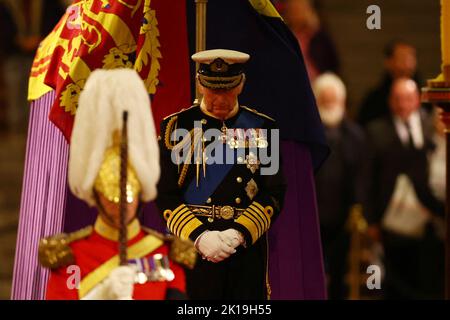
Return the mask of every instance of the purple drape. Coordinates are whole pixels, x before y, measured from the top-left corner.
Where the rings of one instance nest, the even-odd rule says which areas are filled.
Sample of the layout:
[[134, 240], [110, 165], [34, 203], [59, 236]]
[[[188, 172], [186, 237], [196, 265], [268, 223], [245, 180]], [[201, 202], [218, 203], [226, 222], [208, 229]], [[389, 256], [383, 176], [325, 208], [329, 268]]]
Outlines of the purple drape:
[[66, 186], [68, 151], [68, 146], [62, 134], [48, 119], [49, 110], [55, 98], [54, 92], [50, 92], [31, 104], [25, 162], [17, 241], [11, 299], [44, 299], [45, 289], [49, 273], [39, 265], [37, 257], [38, 241], [45, 236], [61, 232], [64, 224], [64, 214], [66, 195]]
[[269, 231], [269, 275], [272, 292], [272, 299], [326, 299], [325, 281], [319, 227], [314, 178], [310, 153], [306, 146], [297, 143], [283, 141], [281, 148], [284, 173], [288, 184], [283, 211]]

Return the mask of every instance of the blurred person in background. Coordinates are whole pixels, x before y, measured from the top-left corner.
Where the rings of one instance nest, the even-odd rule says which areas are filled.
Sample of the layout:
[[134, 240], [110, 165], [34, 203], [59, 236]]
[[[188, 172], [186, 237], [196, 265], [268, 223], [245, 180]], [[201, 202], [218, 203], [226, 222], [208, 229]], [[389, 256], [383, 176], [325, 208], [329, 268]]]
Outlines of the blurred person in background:
[[428, 184], [429, 176], [427, 154], [434, 149], [431, 138], [432, 125], [426, 112], [421, 108], [418, 87], [413, 80], [404, 77], [394, 80], [389, 97], [390, 113], [370, 123], [367, 130], [371, 148], [370, 187], [368, 203], [366, 207], [370, 224], [369, 231], [372, 237], [381, 241], [384, 247], [386, 278], [383, 287], [386, 299], [423, 299], [440, 297], [442, 280], [441, 264], [444, 251], [430, 250], [430, 246], [436, 248], [434, 241], [435, 233], [431, 220], [433, 216], [443, 216], [445, 207], [433, 194]]
[[394, 80], [403, 77], [413, 79], [420, 88], [422, 81], [417, 71], [417, 63], [416, 48], [412, 45], [402, 40], [395, 40], [387, 44], [384, 51], [384, 72], [382, 78], [377, 86], [369, 91], [364, 98], [359, 110], [358, 121], [361, 125], [366, 126], [369, 122], [389, 114], [389, 95], [392, 84]]
[[314, 81], [317, 76], [327, 71], [339, 74], [339, 62], [337, 52], [335, 46], [329, 33], [325, 30], [311, 0], [286, 0], [278, 6], [286, 22], [297, 39], [304, 55], [305, 62], [310, 80]]
[[0, 54], [4, 78], [7, 109], [6, 115], [8, 128], [10, 132], [25, 132], [27, 123], [28, 103], [27, 99], [28, 83], [28, 79], [34, 55], [37, 48], [40, 42], [53, 28], [63, 14], [68, 1], [44, 0], [0, 0], [0, 26], [2, 31], [0, 37]]
[[367, 162], [364, 158], [364, 150], [365, 140], [363, 131], [358, 125], [346, 117], [346, 87], [339, 77], [331, 73], [325, 73], [317, 78], [313, 84], [313, 88], [321, 118], [324, 125], [326, 135], [331, 151], [330, 156], [316, 176], [316, 185], [319, 213], [322, 241], [326, 271], [328, 276], [328, 291], [330, 299], [344, 299], [348, 296], [344, 279], [348, 269], [347, 261], [349, 246], [349, 234], [345, 227], [352, 205], [363, 202], [365, 189], [364, 167]]

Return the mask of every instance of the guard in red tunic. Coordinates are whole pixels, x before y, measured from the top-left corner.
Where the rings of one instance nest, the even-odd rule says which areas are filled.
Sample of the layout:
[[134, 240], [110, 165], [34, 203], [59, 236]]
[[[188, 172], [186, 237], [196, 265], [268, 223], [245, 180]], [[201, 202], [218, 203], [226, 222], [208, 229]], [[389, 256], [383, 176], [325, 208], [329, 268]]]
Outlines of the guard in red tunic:
[[[141, 202], [153, 200], [156, 196], [156, 185], [160, 173], [157, 141], [150, 108], [150, 102], [142, 81], [133, 70], [121, 70], [97, 71], [92, 73], [81, 96], [72, 136], [69, 164], [69, 186], [75, 195], [98, 209], [98, 216], [94, 225], [69, 234], [61, 234], [42, 239], [39, 248], [39, 257], [42, 265], [52, 269], [47, 291], [47, 299], [185, 299], [185, 277], [183, 267], [191, 267], [196, 258], [196, 252], [192, 244], [173, 237], [167, 237], [142, 227], [136, 217]], [[122, 117], [122, 111], [128, 111], [128, 159], [126, 171], [126, 203], [125, 207], [126, 243], [126, 262], [120, 264], [119, 248], [120, 222], [120, 165], [123, 158], [120, 153]]]

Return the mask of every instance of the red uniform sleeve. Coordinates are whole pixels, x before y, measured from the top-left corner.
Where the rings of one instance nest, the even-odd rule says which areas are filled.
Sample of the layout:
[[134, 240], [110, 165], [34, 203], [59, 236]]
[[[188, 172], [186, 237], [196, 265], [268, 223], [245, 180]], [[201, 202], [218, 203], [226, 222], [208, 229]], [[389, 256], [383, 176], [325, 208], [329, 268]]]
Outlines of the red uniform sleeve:
[[[74, 279], [73, 280], [74, 275], [67, 272], [67, 267], [62, 267], [51, 272], [47, 287], [46, 300], [78, 300], [78, 290], [75, 286]], [[74, 288], [72, 290], [69, 286]]]
[[184, 269], [179, 265], [171, 261], [171, 269], [176, 277], [170, 282], [169, 282], [166, 294], [166, 300], [183, 300], [187, 299], [186, 290], [186, 283]]

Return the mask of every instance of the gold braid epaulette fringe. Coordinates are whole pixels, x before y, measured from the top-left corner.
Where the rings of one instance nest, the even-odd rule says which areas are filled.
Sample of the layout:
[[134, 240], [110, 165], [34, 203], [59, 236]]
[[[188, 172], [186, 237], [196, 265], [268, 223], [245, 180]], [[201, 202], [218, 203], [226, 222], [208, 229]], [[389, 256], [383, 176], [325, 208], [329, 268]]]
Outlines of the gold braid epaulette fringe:
[[187, 268], [192, 269], [195, 265], [197, 257], [197, 252], [192, 241], [188, 240], [183, 240], [173, 235], [164, 235], [150, 228], [142, 227], [145, 232], [167, 242], [171, 243], [170, 244], [169, 259]]
[[40, 240], [38, 251], [38, 255], [39, 261], [43, 267], [54, 269], [69, 265], [74, 263], [74, 258], [73, 253], [69, 245], [72, 242], [86, 237], [90, 235], [93, 230], [93, 226], [89, 226], [69, 234], [63, 233], [52, 236], [47, 237]]

